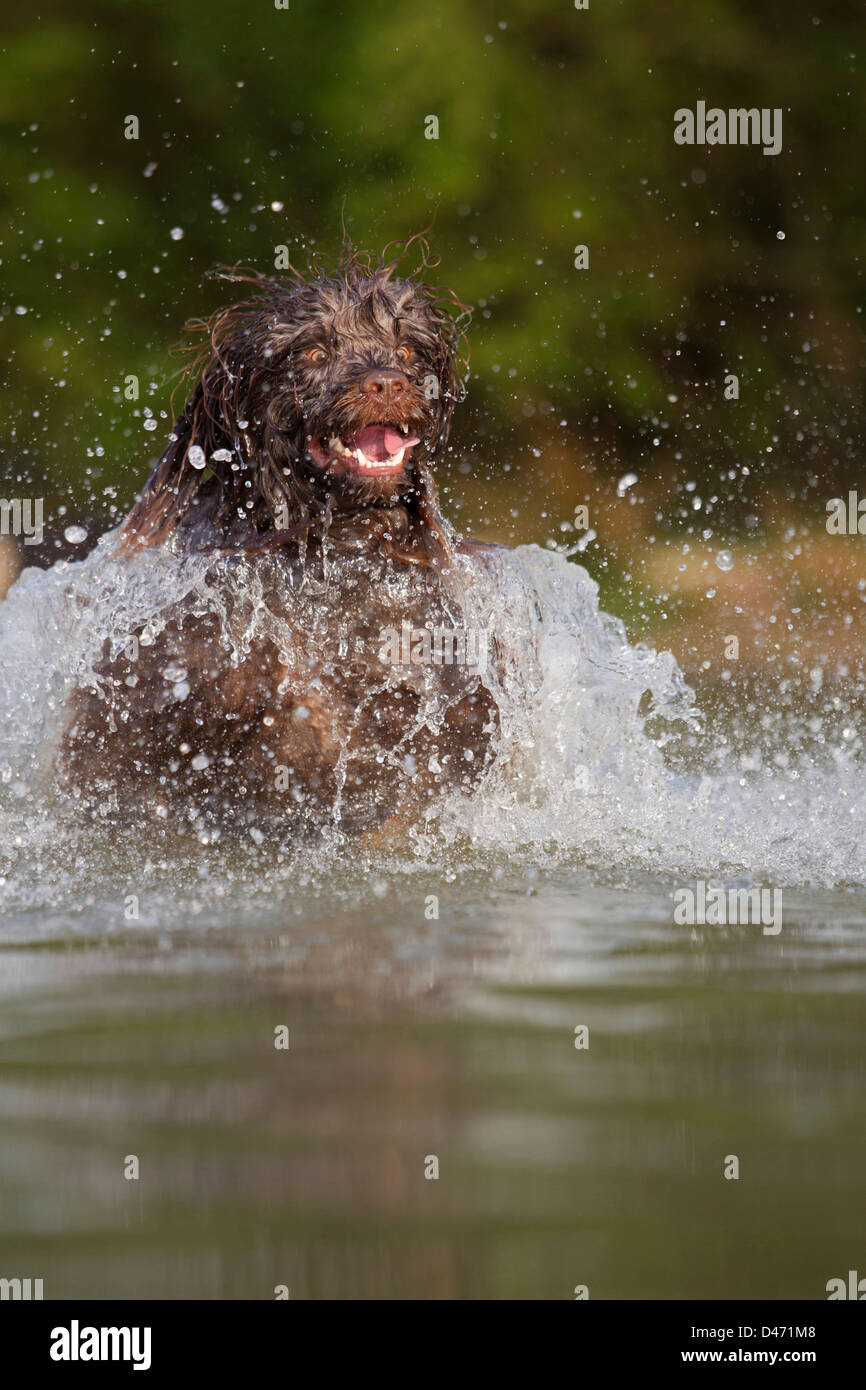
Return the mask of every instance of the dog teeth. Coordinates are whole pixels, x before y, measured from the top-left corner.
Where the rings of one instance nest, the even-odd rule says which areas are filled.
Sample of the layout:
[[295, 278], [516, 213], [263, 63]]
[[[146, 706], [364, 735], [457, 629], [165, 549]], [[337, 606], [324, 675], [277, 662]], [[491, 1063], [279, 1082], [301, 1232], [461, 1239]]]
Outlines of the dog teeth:
[[358, 450], [355, 455], [360, 469], [372, 472], [393, 470], [401, 466], [405, 453], [405, 449], [401, 449], [398, 453], [392, 455], [386, 460], [381, 461], [368, 459], [362, 451]]
[[[333, 459], [352, 460], [360, 471], [372, 472], [389, 472], [402, 466], [406, 451], [405, 447], [385, 460], [377, 460], [368, 458], [360, 448], [349, 449], [338, 435], [332, 435], [327, 438], [327, 445]], [[407, 434], [410, 427], [401, 425], [399, 429], [403, 434]]]
[[359, 460], [359, 454], [357, 450], [348, 449], [338, 435], [333, 435], [328, 438], [328, 447], [334, 457], [344, 459], [350, 459]]

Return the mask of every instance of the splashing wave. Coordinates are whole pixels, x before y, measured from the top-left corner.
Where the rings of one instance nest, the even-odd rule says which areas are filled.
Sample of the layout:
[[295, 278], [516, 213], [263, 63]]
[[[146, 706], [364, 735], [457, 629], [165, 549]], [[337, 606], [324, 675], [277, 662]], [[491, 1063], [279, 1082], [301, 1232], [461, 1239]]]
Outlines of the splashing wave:
[[[628, 643], [623, 625], [599, 609], [597, 585], [579, 565], [532, 546], [461, 559], [448, 580], [448, 601], [461, 612], [465, 627], [487, 630], [499, 660], [494, 692], [500, 716], [496, 762], [472, 795], [451, 795], [411, 835], [405, 851], [408, 864], [474, 865], [505, 858], [512, 866], [569, 863], [677, 879], [697, 875], [822, 885], [866, 882], [860, 846], [866, 792], [856, 761], [842, 746], [826, 749], [824, 759], [780, 768], [768, 761], [750, 767], [730, 749], [707, 760], [713, 771], [672, 771], [664, 747], [676, 732], [698, 728], [694, 699], [671, 655]], [[120, 648], [133, 629], [157, 634], [175, 603], [219, 615], [227, 642], [240, 653], [265, 623], [279, 642], [279, 617], [259, 597], [252, 568], [228, 562], [214, 585], [214, 560], [153, 550], [119, 562], [107, 536], [85, 561], [24, 572], [0, 608], [0, 892], [13, 904], [56, 902], [95, 885], [112, 860], [111, 840], [102, 848], [79, 827], [67, 825], [52, 788], [52, 763], [70, 692], [77, 683], [96, 682], [99, 658]], [[309, 606], [309, 620], [333, 622], [337, 607], [286, 586], [285, 603]], [[332, 838], [307, 854], [307, 866], [347, 848], [336, 819]], [[268, 843], [244, 849], [248, 853], [284, 863], [297, 847]], [[206, 875], [237, 873], [238, 859], [228, 848], [207, 863]], [[181, 867], [191, 848], [181, 836], [159, 848]], [[403, 568], [394, 571], [394, 602], [415, 579]], [[146, 857], [154, 848], [143, 835], [130, 852]]]

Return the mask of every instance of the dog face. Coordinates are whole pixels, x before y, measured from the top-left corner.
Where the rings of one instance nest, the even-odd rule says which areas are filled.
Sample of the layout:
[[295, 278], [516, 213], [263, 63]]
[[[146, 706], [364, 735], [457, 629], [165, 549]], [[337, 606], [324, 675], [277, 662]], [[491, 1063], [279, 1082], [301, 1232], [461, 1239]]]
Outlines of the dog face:
[[455, 391], [450, 348], [442, 318], [418, 286], [379, 275], [348, 280], [329, 279], [297, 289], [263, 347], [273, 363], [265, 409], [266, 444], [276, 455], [285, 451], [285, 443], [307, 467], [307, 476], [321, 491], [330, 493], [340, 511], [389, 504], [407, 495], [417, 483], [419, 464], [429, 464], [445, 442]]
[[445, 540], [431, 464], [447, 440], [454, 404], [462, 393], [455, 369], [466, 310], [447, 292], [432, 290], [414, 278], [396, 278], [394, 264], [371, 263], [351, 253], [336, 274], [280, 281], [232, 271], [227, 278], [254, 284], [252, 297], [190, 327], [206, 333], [208, 339], [187, 375], [195, 384], [165, 451], [126, 524], [127, 543], [156, 544], [175, 532], [192, 544], [246, 547], [297, 542], [301, 551], [318, 538], [372, 545], [376, 536], [398, 557], [433, 563]]

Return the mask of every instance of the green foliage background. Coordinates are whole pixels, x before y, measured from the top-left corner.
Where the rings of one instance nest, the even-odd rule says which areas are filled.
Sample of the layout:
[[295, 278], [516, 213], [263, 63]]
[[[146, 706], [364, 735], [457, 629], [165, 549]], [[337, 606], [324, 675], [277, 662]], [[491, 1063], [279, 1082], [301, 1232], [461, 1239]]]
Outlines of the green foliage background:
[[[42, 0], [38, 17], [6, 2], [0, 58], [3, 409], [0, 425], [4, 491], [42, 488], [74, 510], [128, 506], [167, 432], [171, 347], [187, 317], [212, 310], [227, 294], [205, 272], [228, 261], [272, 269], [275, 245], [334, 253], [343, 218], [354, 242], [377, 249], [435, 223], [430, 239], [442, 262], [437, 277], [475, 307], [472, 386], [445, 473], [458, 495], [460, 467], [485, 480], [466, 521], [534, 539], [547, 476], [574, 502], [609, 488], [628, 469], [661, 488], [659, 518], [668, 527], [686, 515], [685, 481], [712, 488], [718, 517], [729, 524], [780, 494], [808, 503], [812, 492], [850, 484], [860, 456], [859, 406], [866, 367], [861, 331], [866, 210], [861, 185], [866, 129], [863, 66], [864, 13], [849, 1], [715, 0], [592, 0], [584, 12], [567, 0], [330, 3], [208, 0]], [[673, 112], [700, 99], [722, 106], [782, 107], [785, 148], [775, 159], [752, 147], [685, 148], [673, 143]], [[139, 405], [124, 401], [119, 389], [130, 372], [143, 380]], [[722, 401], [724, 372], [740, 374], [741, 401]], [[572, 266], [577, 243], [590, 247], [589, 270]], [[425, 116], [439, 117], [439, 140], [424, 139]], [[139, 117], [140, 139], [123, 138], [128, 114]], [[158, 417], [158, 430], [144, 430], [144, 405]]]

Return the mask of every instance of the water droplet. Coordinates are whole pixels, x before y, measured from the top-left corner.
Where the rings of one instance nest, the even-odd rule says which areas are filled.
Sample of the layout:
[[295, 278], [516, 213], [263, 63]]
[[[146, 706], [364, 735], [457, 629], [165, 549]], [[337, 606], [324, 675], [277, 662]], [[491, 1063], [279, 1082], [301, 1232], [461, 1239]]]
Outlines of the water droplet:
[[175, 241], [179, 241], [184, 238], [184, 233], [183, 229], [179, 227], [171, 228], [170, 235], [171, 239]]
[[715, 563], [718, 568], [724, 572], [732, 570], [735, 562], [733, 554], [730, 550], [720, 550], [715, 557]]
[[776, 233], [777, 239], [781, 241], [785, 239], [785, 233], [781, 230]]
[[199, 445], [194, 445], [189, 449], [188, 456], [188, 460], [192, 467], [200, 470], [206, 467], [207, 460], [203, 449]]
[[638, 481], [638, 476], [633, 473], [627, 473], [620, 478], [617, 484], [617, 492], [618, 496], [622, 497], [628, 489]]
[[77, 545], [82, 543], [87, 540], [88, 532], [84, 527], [72, 525], [64, 529], [64, 538], [68, 543]]

